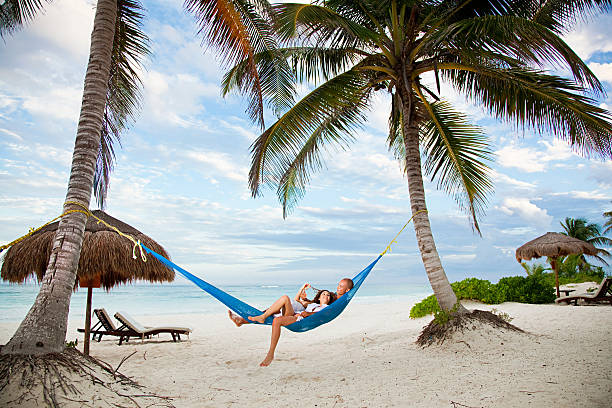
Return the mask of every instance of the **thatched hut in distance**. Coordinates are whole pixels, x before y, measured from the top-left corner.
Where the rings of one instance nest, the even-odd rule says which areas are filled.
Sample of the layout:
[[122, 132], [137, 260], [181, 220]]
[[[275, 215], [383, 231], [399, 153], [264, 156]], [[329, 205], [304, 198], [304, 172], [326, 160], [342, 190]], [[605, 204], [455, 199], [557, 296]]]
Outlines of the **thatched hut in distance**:
[[515, 254], [516, 258], [519, 263], [523, 260], [530, 260], [533, 258], [538, 258], [544, 256], [549, 257], [551, 261], [551, 266], [555, 274], [557, 297], [560, 297], [558, 273], [556, 261], [559, 256], [565, 256], [575, 254], [597, 255], [598, 251], [592, 244], [566, 235], [554, 232], [549, 232], [529, 242], [528, 242], [517, 249]]
[[[153, 257], [147, 257], [146, 263], [139, 257], [132, 259], [133, 243], [94, 218], [89, 216], [86, 224], [82, 248], [77, 273], [76, 290], [78, 281], [81, 287], [88, 287], [85, 342], [85, 355], [89, 350], [89, 333], [91, 313], [91, 302], [92, 288], [101, 286], [108, 290], [117, 285], [139, 280], [154, 282], [169, 282], [174, 280], [175, 272]], [[59, 225], [59, 221], [43, 228], [7, 250], [0, 273], [3, 280], [15, 283], [24, 283], [28, 277], [35, 275], [41, 281], [48, 265], [56, 231]], [[131, 226], [110, 216], [103, 211], [95, 210], [93, 214], [126, 234], [130, 235], [161, 255], [169, 259], [167, 252], [154, 240]]]

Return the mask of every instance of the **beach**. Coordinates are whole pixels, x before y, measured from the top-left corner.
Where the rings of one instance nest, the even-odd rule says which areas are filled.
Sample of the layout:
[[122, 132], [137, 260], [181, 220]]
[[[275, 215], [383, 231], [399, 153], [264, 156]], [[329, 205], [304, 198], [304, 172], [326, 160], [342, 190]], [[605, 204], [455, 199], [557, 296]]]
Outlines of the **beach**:
[[[116, 368], [124, 358], [136, 352], [121, 364], [120, 371], [158, 395], [172, 397], [171, 403], [177, 407], [281, 407], [298, 405], [308, 407], [543, 407], [609, 407], [612, 396], [612, 309], [609, 305], [585, 306], [536, 305], [513, 303], [486, 305], [474, 302], [463, 302], [468, 309], [495, 310], [513, 317], [512, 323], [528, 333], [521, 333], [483, 327], [465, 332], [442, 344], [422, 349], [414, 344], [418, 334], [432, 318], [409, 319], [408, 314], [411, 304], [391, 300], [384, 303], [350, 305], [344, 313], [330, 323], [305, 333], [294, 333], [284, 329], [271, 367], [258, 367], [269, 346], [270, 327], [247, 325], [237, 328], [224, 313], [151, 316], [132, 313], [144, 326], [188, 326], [194, 330], [188, 339], [174, 343], [168, 333], [143, 342], [134, 339], [120, 346], [110, 337], [91, 344], [91, 355]], [[19, 322], [0, 322], [0, 343], [6, 343]], [[70, 320], [67, 341], [78, 337], [82, 348], [82, 336], [76, 330], [83, 322]]]

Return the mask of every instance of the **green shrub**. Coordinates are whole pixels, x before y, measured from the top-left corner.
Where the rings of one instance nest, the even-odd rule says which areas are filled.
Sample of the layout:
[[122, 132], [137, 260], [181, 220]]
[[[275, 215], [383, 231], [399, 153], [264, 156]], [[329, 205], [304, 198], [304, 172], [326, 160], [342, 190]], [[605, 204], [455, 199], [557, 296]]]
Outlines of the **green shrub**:
[[[554, 286], [551, 284], [549, 274], [535, 274], [527, 277], [519, 276], [502, 278], [497, 284], [492, 284], [487, 280], [483, 280], [475, 278], [468, 278], [461, 281], [452, 283], [451, 286], [456, 295], [459, 300], [467, 299], [480, 301], [487, 304], [497, 304], [509, 301], [524, 303], [550, 303], [554, 301], [555, 297]], [[413, 306], [410, 312], [410, 318], [417, 318], [432, 314], [436, 315], [440, 313], [440, 308], [434, 295], [431, 295]]]
[[435, 297], [433, 294], [413, 306], [410, 311], [410, 318], [414, 318], [412, 319], [423, 317], [429, 314], [435, 313], [441, 310]]
[[459, 299], [481, 300], [487, 293], [491, 291], [492, 284], [487, 280], [483, 280], [475, 278], [468, 278], [461, 281], [452, 283], [451, 286]]
[[523, 285], [520, 302], [524, 303], [539, 304], [550, 303], [554, 302], [556, 296], [554, 287], [548, 283], [544, 277], [540, 275], [533, 275], [526, 278]]

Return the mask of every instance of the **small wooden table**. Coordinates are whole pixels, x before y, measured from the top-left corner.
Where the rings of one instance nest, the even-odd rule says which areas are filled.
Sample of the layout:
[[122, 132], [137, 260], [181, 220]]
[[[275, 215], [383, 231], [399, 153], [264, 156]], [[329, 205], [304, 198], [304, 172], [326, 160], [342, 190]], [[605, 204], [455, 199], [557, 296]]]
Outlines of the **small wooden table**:
[[575, 289], [559, 289], [559, 292], [562, 292], [566, 295], [564, 296], [569, 296], [570, 293], [576, 291]]

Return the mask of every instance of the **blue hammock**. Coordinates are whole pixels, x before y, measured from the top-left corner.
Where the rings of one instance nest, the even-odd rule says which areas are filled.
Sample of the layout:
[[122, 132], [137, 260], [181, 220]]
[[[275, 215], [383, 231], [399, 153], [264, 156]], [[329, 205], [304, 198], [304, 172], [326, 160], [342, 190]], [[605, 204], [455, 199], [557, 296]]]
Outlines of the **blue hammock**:
[[[329, 322], [338, 316], [346, 307], [372, 269], [384, 254], [384, 252], [369, 265], [353, 278], [354, 286], [351, 290], [324, 309], [312, 315], [285, 327], [290, 330], [296, 332], [302, 332], [310, 330]], [[249, 316], [257, 316], [263, 314], [264, 312], [253, 307], [195, 276], [144, 245], [145, 244], [141, 244], [142, 248], [170, 268], [175, 270], [221, 302], [244, 319], [248, 319]], [[274, 317], [270, 316], [263, 324], [271, 325]]]

